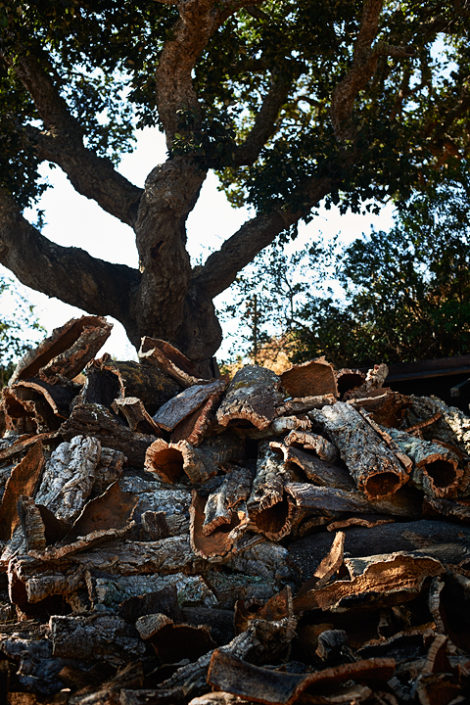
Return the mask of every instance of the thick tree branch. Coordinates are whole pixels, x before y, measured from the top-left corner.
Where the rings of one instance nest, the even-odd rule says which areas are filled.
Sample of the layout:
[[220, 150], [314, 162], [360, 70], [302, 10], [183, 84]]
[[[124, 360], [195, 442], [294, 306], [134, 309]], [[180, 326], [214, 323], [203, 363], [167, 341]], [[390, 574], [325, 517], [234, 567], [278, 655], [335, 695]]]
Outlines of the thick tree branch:
[[113, 264], [91, 256], [83, 250], [78, 248], [60, 246], [48, 240], [22, 216], [17, 205], [4, 189], [0, 187], [0, 262], [9, 269], [25, 284], [49, 296], [53, 296], [93, 314], [104, 315], [109, 314], [125, 323], [130, 323], [130, 313], [131, 301], [139, 282], [139, 275], [138, 271], [123, 265]]
[[332, 184], [331, 180], [327, 178], [320, 179], [312, 178], [298, 190], [304, 196], [306, 205], [302, 210], [275, 208], [269, 213], [259, 215], [248, 221], [233, 235], [224, 242], [219, 251], [210, 255], [203, 266], [194, 270], [193, 281], [195, 286], [207, 295], [212, 298], [224, 291], [235, 279], [237, 275], [258, 253], [272, 242], [278, 234], [295, 223], [307, 213], [313, 204], [317, 203], [330, 191]]
[[177, 4], [180, 16], [173, 28], [171, 38], [165, 42], [156, 73], [156, 94], [158, 111], [167, 139], [168, 150], [172, 150], [175, 133], [182, 134], [189, 141], [194, 133], [198, 131], [200, 120], [200, 107], [192, 79], [192, 72], [198, 58], [206, 46], [210, 38], [228, 17], [242, 7], [257, 4], [255, 0], [248, 2], [241, 0], [227, 0], [223, 3], [216, 0], [180, 0]]
[[47, 131], [45, 132], [29, 127], [27, 133], [28, 137], [38, 151], [40, 157], [58, 164], [68, 175], [75, 189], [81, 194], [96, 201], [104, 210], [118, 218], [123, 222], [132, 226], [134, 222], [138, 204], [142, 191], [131, 183], [116, 171], [110, 160], [98, 156], [83, 146], [83, 133], [79, 124], [69, 112], [67, 106], [50, 77], [39, 60], [31, 54], [18, 58], [14, 64], [15, 73], [30, 94]]
[[383, 0], [365, 0], [363, 10], [360, 29], [355, 43], [352, 63], [347, 73], [333, 91], [331, 110], [331, 120], [337, 139], [341, 142], [354, 139], [355, 129], [353, 122], [353, 111], [355, 101], [360, 91], [364, 89], [375, 72], [379, 56], [386, 55], [397, 57], [408, 57], [412, 55], [408, 48], [391, 46], [384, 43], [378, 43], [375, 47], [371, 47], [378, 31], [380, 15], [384, 3]]
[[[273, 134], [276, 128], [276, 121], [279, 115], [279, 112], [288, 95], [293, 83], [293, 77], [290, 71], [280, 69], [273, 77], [271, 87], [266, 96], [252, 128], [245, 140], [234, 152], [232, 165], [239, 166], [252, 164], [257, 158], [261, 150], [268, 140]], [[298, 76], [300, 70], [298, 66], [294, 74]]]

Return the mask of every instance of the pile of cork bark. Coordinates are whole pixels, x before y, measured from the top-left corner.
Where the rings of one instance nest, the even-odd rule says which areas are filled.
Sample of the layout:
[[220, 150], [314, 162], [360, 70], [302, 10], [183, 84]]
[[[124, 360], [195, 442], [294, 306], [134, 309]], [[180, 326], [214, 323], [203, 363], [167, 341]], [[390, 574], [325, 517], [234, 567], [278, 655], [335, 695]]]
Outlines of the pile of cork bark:
[[292, 367], [279, 377], [268, 369], [248, 365], [229, 379], [198, 379], [189, 360], [166, 341], [144, 338], [137, 362], [115, 362], [109, 356], [95, 357], [111, 330], [103, 318], [87, 316], [68, 322], [21, 361], [2, 397], [0, 455], [0, 705], [51, 703], [70, 705], [229, 705], [253, 702], [271, 705], [341, 703], [453, 705], [470, 702], [470, 418], [436, 398], [405, 396], [383, 386], [388, 370], [380, 364], [366, 375], [354, 370], [335, 370], [323, 358]]

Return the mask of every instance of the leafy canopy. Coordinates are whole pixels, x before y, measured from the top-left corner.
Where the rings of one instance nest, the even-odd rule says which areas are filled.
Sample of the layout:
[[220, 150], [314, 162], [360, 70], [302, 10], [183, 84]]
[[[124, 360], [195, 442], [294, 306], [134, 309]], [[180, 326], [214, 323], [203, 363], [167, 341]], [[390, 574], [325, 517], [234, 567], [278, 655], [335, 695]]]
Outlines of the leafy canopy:
[[[327, 200], [357, 210], [365, 199], [382, 199], [394, 194], [406, 200], [430, 167], [469, 147], [463, 102], [468, 105], [470, 51], [467, 3], [407, 0], [385, 2], [377, 35], [375, 73], [355, 101], [354, 142], [336, 140], [330, 114], [332, 93], [351, 65], [354, 40], [359, 33], [363, 3], [356, 0], [267, 0], [234, 13], [209, 40], [194, 68], [194, 83], [201, 108], [201, 120], [185, 109], [179, 111], [179, 128], [172, 139], [171, 152], [191, 154], [217, 169], [233, 204], [249, 203], [261, 212], [280, 200], [307, 217], [311, 205], [298, 186], [308, 176], [328, 177], [333, 184]], [[54, 78], [73, 115], [83, 128], [85, 145], [114, 160], [131, 147], [133, 128], [158, 124], [155, 91], [155, 72], [165, 40], [170, 38], [178, 12], [173, 5], [150, 0], [138, 2], [107, 0], [0, 0], [1, 51], [10, 63], [0, 63], [0, 181], [24, 207], [36, 199], [44, 187], [38, 175], [39, 160], [26, 128], [41, 125], [35, 105], [22, 84], [15, 78], [14, 63], [19, 56], [32, 52]], [[233, 154], [255, 123], [271, 93], [284, 95], [275, 124], [253, 164], [233, 165]]]

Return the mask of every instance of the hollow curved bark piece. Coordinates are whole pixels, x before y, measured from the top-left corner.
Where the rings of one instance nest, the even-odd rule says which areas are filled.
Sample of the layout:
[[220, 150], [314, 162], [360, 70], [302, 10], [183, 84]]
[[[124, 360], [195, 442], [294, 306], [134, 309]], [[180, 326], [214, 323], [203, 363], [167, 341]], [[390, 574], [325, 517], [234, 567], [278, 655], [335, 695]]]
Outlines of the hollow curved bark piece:
[[224, 523], [223, 531], [220, 523], [209, 532], [204, 532], [205, 512], [207, 500], [195, 491], [193, 491], [193, 497], [190, 508], [190, 537], [191, 547], [195, 555], [210, 560], [223, 559], [232, 549], [239, 535], [234, 531], [240, 526], [240, 519], [236, 512], [230, 512], [229, 521]]
[[331, 463], [335, 461], [338, 455], [336, 447], [327, 439], [320, 435], [305, 431], [293, 430], [288, 434], [284, 440], [285, 446], [299, 446], [304, 449], [313, 451], [321, 460]]
[[453, 497], [457, 496], [463, 483], [467, 484], [464, 469], [459, 466], [459, 459], [456, 454], [437, 443], [423, 440], [405, 432], [395, 429], [389, 429], [390, 435], [404, 453], [412, 459], [414, 464], [410, 479], [413, 484], [427, 494], [442, 498]]
[[97, 316], [84, 316], [77, 319], [72, 319], [62, 326], [58, 328], [35, 349], [25, 354], [18, 364], [10, 381], [11, 384], [21, 379], [29, 379], [39, 376], [42, 380], [52, 383], [56, 382], [58, 375], [72, 380], [97, 353], [109, 336], [112, 328], [105, 318]]
[[282, 400], [280, 389], [280, 379], [275, 373], [268, 369], [252, 365], [244, 367], [236, 373], [230, 384], [217, 412], [217, 420], [220, 425], [225, 427], [231, 424], [242, 424], [247, 421], [256, 428], [261, 429], [267, 428], [277, 415], [276, 411]]
[[232, 514], [236, 512], [239, 505], [247, 500], [250, 493], [253, 477], [253, 473], [247, 468], [237, 466], [230, 469], [224, 477], [219, 487], [208, 495], [204, 510], [205, 517], [202, 529], [204, 535], [209, 535], [218, 527], [225, 524], [230, 524], [231, 520]]
[[82, 403], [97, 403], [111, 407], [114, 400], [135, 397], [139, 398], [150, 415], [154, 414], [159, 407], [181, 391], [181, 386], [171, 377], [154, 365], [129, 361], [112, 361], [107, 355], [91, 362], [88, 366], [86, 372], [86, 381], [81, 394]]
[[355, 489], [355, 484], [350, 474], [345, 468], [337, 466], [323, 460], [292, 445], [287, 446], [282, 443], [275, 444], [283, 454], [285, 463], [293, 466], [298, 470], [299, 468], [309, 481], [316, 485], [330, 487], [348, 491]]
[[350, 391], [355, 390], [363, 384], [366, 378], [366, 374], [362, 371], [358, 369], [342, 368], [336, 372], [336, 380], [340, 399], [343, 400], [343, 395]]
[[145, 467], [149, 472], [154, 472], [166, 482], [173, 483], [180, 479], [182, 475], [186, 474], [192, 484], [201, 484], [218, 472], [220, 467], [224, 463], [239, 460], [243, 453], [243, 445], [237, 437], [229, 433], [225, 433], [209, 440], [199, 447], [194, 447], [186, 441], [180, 441], [176, 443], [169, 443], [159, 438], [151, 444], [147, 451], [145, 461]]
[[252, 489], [247, 504], [250, 521], [254, 529], [265, 535], [268, 539], [277, 541], [290, 532], [291, 528], [288, 503], [285, 491], [285, 485], [293, 479], [291, 468], [285, 465], [281, 454], [277, 447], [272, 447], [267, 441], [259, 445], [255, 476], [253, 480]]
[[70, 407], [73, 400], [80, 391], [81, 386], [65, 379], [61, 380], [60, 384], [51, 384], [39, 378], [33, 378], [26, 380], [22, 380], [10, 386], [12, 391], [20, 391], [24, 390], [24, 393], [28, 394], [28, 390], [44, 398], [44, 399], [50, 407], [54, 415], [61, 419], [66, 419], [70, 411]]
[[37, 395], [23, 394], [21, 390], [7, 387], [2, 390], [2, 408], [4, 415], [4, 419], [6, 430], [19, 435], [46, 432], [50, 430], [50, 426], [54, 421], [53, 416], [48, 405], [44, 403], [43, 399], [38, 399]]
[[323, 408], [321, 412], [311, 412], [314, 419], [324, 427], [326, 431], [337, 447], [342, 459], [346, 464], [359, 489], [364, 492], [368, 499], [376, 499], [390, 495], [397, 491], [409, 478], [409, 472], [361, 414], [350, 405], [343, 402], [338, 402], [333, 406]]
[[338, 398], [338, 390], [336, 380], [336, 375], [333, 366], [322, 357], [317, 359], [293, 366], [280, 375], [282, 386], [289, 396], [294, 397], [322, 396], [332, 393], [334, 397]]

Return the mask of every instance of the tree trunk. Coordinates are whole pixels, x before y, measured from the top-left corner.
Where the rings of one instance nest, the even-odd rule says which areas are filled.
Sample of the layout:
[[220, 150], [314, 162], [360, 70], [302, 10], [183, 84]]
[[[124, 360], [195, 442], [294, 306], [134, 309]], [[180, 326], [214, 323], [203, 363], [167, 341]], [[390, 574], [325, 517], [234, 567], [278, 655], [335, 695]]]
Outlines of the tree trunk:
[[207, 172], [191, 156], [175, 156], [151, 172], [147, 178], [134, 227], [141, 274], [140, 284], [131, 309], [135, 324], [130, 331], [129, 325], [125, 325], [128, 335], [137, 348], [143, 335], [168, 340], [185, 353], [195, 364], [200, 374], [210, 378], [213, 374], [211, 359], [222, 341], [221, 329], [217, 319], [211, 297], [204, 293], [203, 288], [194, 284], [189, 256], [186, 250], [186, 220], [196, 202]]

